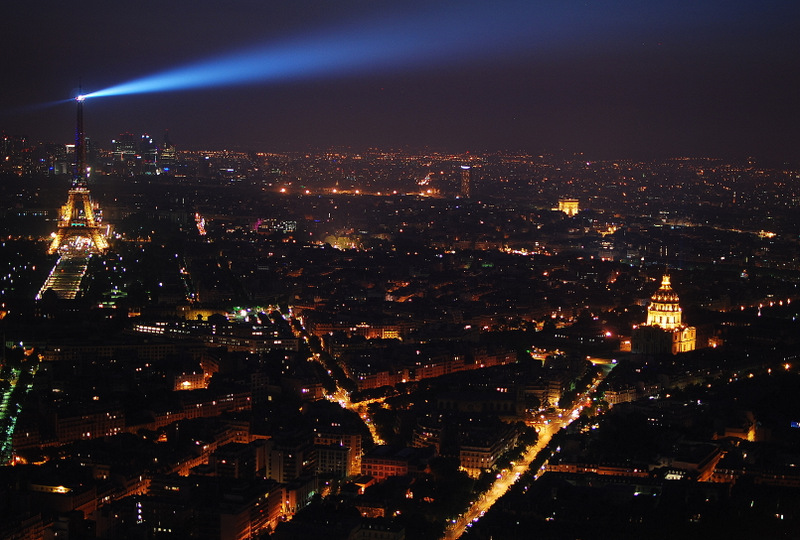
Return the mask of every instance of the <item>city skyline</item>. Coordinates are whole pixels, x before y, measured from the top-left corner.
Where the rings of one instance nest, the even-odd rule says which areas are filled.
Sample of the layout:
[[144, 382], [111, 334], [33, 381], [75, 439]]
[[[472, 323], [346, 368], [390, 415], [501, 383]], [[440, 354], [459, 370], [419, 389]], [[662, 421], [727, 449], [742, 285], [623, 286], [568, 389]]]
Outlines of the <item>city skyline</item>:
[[800, 531], [800, 363], [800, 116], [796, 98], [799, 9], [789, 1], [675, 1], [654, 5], [625, 0], [500, 0], [491, 4], [470, 0], [244, 2], [56, 3], [46, 0], [35, 9], [8, 6], [0, 46], [6, 51], [0, 95], [0, 325], [4, 337], [0, 379], [0, 538], [130, 538], [392, 540], [485, 540], [493, 538], [778, 538]]
[[[800, 408], [792, 397], [800, 379], [797, 362], [800, 311], [797, 171], [704, 158], [602, 161], [548, 156], [366, 152], [287, 153], [214, 151], [157, 154], [150, 138], [121, 140], [114, 150], [83, 153], [82, 100], [77, 100], [76, 152], [54, 145], [26, 145], [14, 137], [4, 141], [0, 259], [0, 321], [6, 337], [0, 376], [0, 493], [0, 537], [39, 540], [69, 530], [84, 538], [158, 537], [363, 540], [369, 538], [436, 540], [604, 535], [645, 537], [784, 536], [798, 529], [800, 476], [796, 470]], [[92, 167], [91, 198], [82, 174]], [[72, 168], [72, 188], [58, 186]]]
[[[87, 105], [87, 134], [101, 146], [123, 131], [147, 132], [159, 139], [166, 129], [179, 147], [296, 150], [331, 147], [422, 147], [451, 152], [514, 150], [533, 152], [583, 152], [591, 159], [679, 156], [758, 157], [791, 162], [800, 160], [800, 112], [793, 91], [798, 81], [797, 6], [790, 2], [681, 2], [645, 7], [621, 0], [598, 6], [582, 3], [523, 3], [509, 0], [488, 10], [477, 3], [391, 3], [375, 6], [354, 0], [331, 5], [310, 0], [288, 6], [177, 4], [132, 10], [95, 2], [77, 8], [45, 1], [38, 12], [12, 5], [7, 20], [17, 22], [3, 34], [3, 49], [18, 51], [7, 58], [8, 83], [0, 92], [0, 131], [37, 140], [71, 142], [71, 103], [43, 106], [75, 95], [79, 86], [91, 93], [164, 74], [200, 71], [207, 78], [192, 87], [90, 99]], [[221, 76], [211, 68], [239, 62], [249, 76]], [[282, 71], [263, 67], [263, 58], [277, 64], [276, 58], [288, 63]]]

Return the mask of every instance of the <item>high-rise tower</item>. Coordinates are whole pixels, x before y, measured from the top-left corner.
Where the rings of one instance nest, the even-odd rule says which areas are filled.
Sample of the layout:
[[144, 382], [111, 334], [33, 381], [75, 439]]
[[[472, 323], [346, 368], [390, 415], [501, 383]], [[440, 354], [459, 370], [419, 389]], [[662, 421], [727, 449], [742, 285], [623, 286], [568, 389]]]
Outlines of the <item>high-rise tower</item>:
[[471, 196], [472, 187], [471, 174], [471, 167], [467, 165], [461, 165], [461, 197], [469, 199]]
[[78, 96], [76, 100], [77, 106], [77, 115], [75, 145], [75, 165], [73, 171], [72, 185], [68, 193], [67, 203], [61, 207], [58, 222], [58, 228], [49, 247], [48, 253], [73, 250], [93, 252], [104, 252], [109, 246], [104, 232], [97, 218], [97, 205], [91, 201], [88, 185], [88, 168], [86, 162], [86, 141], [83, 120], [83, 110], [84, 96]]
[[164, 135], [163, 144], [159, 151], [158, 160], [158, 168], [161, 173], [165, 173], [173, 175], [175, 174], [175, 167], [177, 159], [177, 154], [175, 146], [171, 143], [168, 130]]

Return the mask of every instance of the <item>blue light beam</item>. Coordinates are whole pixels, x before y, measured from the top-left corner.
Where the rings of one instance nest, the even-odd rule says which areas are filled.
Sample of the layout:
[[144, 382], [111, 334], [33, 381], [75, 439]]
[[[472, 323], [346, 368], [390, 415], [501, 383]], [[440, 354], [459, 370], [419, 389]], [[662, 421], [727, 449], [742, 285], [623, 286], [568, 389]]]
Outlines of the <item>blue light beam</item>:
[[[458, 2], [439, 2], [424, 10], [411, 13], [384, 12], [364, 20], [338, 28], [294, 37], [283, 42], [266, 44], [148, 76], [87, 94], [87, 98], [305, 79], [327, 76], [341, 76], [367, 72], [377, 73], [445, 65], [467, 65], [514, 56], [547, 55], [577, 47], [585, 49], [595, 43], [616, 41], [627, 30], [638, 28], [637, 33], [657, 31], [675, 20], [675, 14], [682, 6], [642, 8], [642, 3], [626, 0], [609, 3], [589, 3], [572, 0], [501, 0], [493, 2], [462, 0]], [[693, 4], [687, 1], [678, 1], [686, 7]]]

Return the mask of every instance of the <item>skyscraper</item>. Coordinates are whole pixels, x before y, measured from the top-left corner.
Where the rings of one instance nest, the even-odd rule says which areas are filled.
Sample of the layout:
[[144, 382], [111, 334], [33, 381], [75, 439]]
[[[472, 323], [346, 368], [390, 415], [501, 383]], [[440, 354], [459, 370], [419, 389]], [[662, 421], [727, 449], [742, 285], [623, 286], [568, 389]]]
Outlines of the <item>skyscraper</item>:
[[126, 162], [129, 161], [134, 161], [137, 154], [137, 145], [133, 133], [123, 133], [116, 139], [112, 140], [113, 153], [116, 161]]
[[177, 160], [177, 154], [175, 146], [172, 143], [169, 137], [169, 132], [167, 131], [164, 135], [163, 146], [159, 149], [158, 160], [158, 169], [160, 173], [174, 174], [174, 170]]
[[461, 165], [461, 185], [460, 194], [462, 198], [471, 198], [471, 167], [467, 165]]
[[156, 164], [158, 153], [158, 149], [152, 137], [147, 134], [142, 134], [139, 144], [139, 152], [138, 154], [141, 161], [141, 172], [145, 174], [156, 174]]

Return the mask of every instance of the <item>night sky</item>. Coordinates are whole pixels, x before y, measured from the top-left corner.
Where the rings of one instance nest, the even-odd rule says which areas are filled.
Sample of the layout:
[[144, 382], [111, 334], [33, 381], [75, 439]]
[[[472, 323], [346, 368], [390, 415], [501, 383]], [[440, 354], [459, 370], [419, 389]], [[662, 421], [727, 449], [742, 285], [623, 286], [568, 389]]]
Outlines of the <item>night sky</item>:
[[37, 140], [71, 142], [74, 125], [74, 104], [66, 100], [79, 92], [91, 93], [178, 70], [170, 89], [87, 99], [86, 133], [103, 147], [121, 132], [150, 133], [160, 142], [166, 129], [179, 149], [232, 149], [270, 151], [371, 147], [464, 151], [583, 152], [592, 159], [684, 156], [757, 157], [800, 163], [800, 3], [796, 0], [599, 1], [477, 0], [283, 0], [38, 1], [4, 3], [0, 28], [2, 79], [0, 86], [0, 131]]

